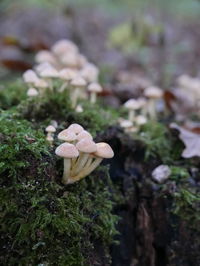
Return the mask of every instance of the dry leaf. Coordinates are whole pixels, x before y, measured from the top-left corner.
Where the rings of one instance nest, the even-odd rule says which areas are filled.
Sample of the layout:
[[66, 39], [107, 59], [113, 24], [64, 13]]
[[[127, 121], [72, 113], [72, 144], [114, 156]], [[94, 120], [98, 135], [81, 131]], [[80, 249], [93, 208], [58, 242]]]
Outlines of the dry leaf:
[[183, 142], [185, 146], [185, 148], [183, 152], [182, 153], [182, 157], [185, 158], [191, 158], [195, 156], [196, 156], [200, 157], [200, 134], [195, 133], [177, 125], [178, 124], [172, 123], [170, 126], [170, 128], [172, 128], [176, 129], [180, 132], [179, 137]]

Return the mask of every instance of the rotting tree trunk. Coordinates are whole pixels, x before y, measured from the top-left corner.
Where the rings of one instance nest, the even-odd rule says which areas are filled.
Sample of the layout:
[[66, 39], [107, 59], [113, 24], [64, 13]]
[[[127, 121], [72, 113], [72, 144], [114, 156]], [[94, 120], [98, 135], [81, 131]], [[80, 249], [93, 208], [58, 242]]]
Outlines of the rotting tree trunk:
[[160, 193], [154, 185], [148, 172], [143, 177], [144, 171], [149, 171], [148, 168], [152, 169], [160, 163], [153, 160], [146, 165], [144, 161], [144, 147], [139, 143], [130, 138], [117, 128], [110, 128], [107, 132], [100, 136], [98, 136], [98, 140], [103, 140], [108, 142], [113, 148], [116, 155], [111, 164], [110, 173], [113, 182], [119, 186], [125, 199], [125, 203], [116, 207], [115, 213], [121, 217], [118, 227], [120, 234], [117, 238], [119, 245], [112, 246], [112, 266], [191, 266], [195, 266], [200, 265], [200, 259], [199, 255], [200, 243], [198, 240], [198, 234], [196, 234], [197, 240], [194, 245], [194, 232], [189, 229], [188, 224], [172, 213], [173, 196], [174, 186], [174, 182], [168, 183], [166, 191]]

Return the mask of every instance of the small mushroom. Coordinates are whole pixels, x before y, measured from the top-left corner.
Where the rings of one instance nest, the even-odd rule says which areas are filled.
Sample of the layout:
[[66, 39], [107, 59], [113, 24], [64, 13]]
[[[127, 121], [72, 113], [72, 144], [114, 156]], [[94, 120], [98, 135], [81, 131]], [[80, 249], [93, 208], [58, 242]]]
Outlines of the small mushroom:
[[38, 96], [38, 91], [34, 88], [29, 88], [27, 92], [27, 96], [31, 97], [35, 97]]
[[91, 138], [91, 136], [85, 136], [85, 138], [80, 140], [81, 141], [77, 142], [76, 147], [79, 151], [79, 157], [74, 167], [74, 172], [73, 170], [72, 175], [77, 175], [83, 168], [87, 162], [89, 158], [90, 154], [91, 154], [97, 151], [97, 148], [95, 143]]
[[112, 149], [109, 144], [102, 142], [96, 144], [97, 151], [93, 153], [94, 159], [89, 160], [90, 164], [86, 163], [85, 167], [80, 171], [80, 173], [73, 177], [74, 182], [79, 180], [85, 177], [91, 173], [101, 162], [104, 158], [108, 159], [113, 157], [114, 155], [114, 153]]
[[77, 136], [72, 130], [66, 129], [62, 131], [58, 134], [58, 139], [63, 141], [73, 143], [77, 140]]
[[54, 133], [56, 132], [56, 128], [52, 125], [48, 125], [50, 126], [46, 127], [45, 131], [47, 132], [47, 138], [46, 138], [50, 143], [52, 145], [54, 138]]
[[67, 86], [69, 85], [70, 81], [72, 81], [77, 75], [77, 71], [73, 70], [69, 68], [65, 68], [61, 70], [58, 74], [59, 78], [63, 80], [64, 82], [60, 88], [59, 90], [60, 92], [64, 91]]
[[146, 117], [142, 115], [138, 115], [135, 119], [136, 124], [139, 126], [141, 126], [147, 123], [147, 118]]
[[24, 72], [23, 77], [24, 82], [28, 84], [28, 86], [34, 86], [35, 82], [37, 82], [39, 78], [38, 77], [36, 73], [32, 70], [26, 70], [28, 71]]
[[85, 88], [86, 86], [86, 81], [82, 78], [79, 76], [78, 76], [72, 80], [71, 83], [72, 89], [71, 98], [72, 104], [72, 108], [75, 108], [77, 104], [78, 99], [81, 93], [81, 90]]
[[90, 92], [90, 101], [92, 104], [96, 103], [97, 94], [101, 92], [102, 92], [102, 86], [101, 88], [100, 84], [93, 82], [95, 83], [91, 83], [88, 87], [88, 91]]
[[63, 157], [64, 159], [64, 168], [62, 180], [62, 183], [65, 184], [71, 183], [70, 175], [71, 167], [71, 161], [73, 158], [77, 158], [79, 156], [79, 152], [76, 147], [72, 144], [68, 143], [64, 143], [62, 144], [56, 148], [55, 152], [59, 157]]
[[81, 77], [85, 79], [88, 83], [97, 82], [99, 73], [99, 69], [93, 64], [91, 63], [87, 63], [80, 71], [80, 73], [79, 73]]
[[65, 39], [63, 39], [58, 41], [52, 46], [51, 50], [54, 54], [60, 58], [67, 53], [76, 53], [78, 52], [78, 48], [72, 41]]
[[144, 94], [149, 100], [147, 105], [148, 111], [148, 112], [150, 119], [155, 120], [156, 120], [157, 116], [156, 111], [156, 101], [162, 97], [163, 93], [161, 89], [157, 87], [148, 87], [147, 89], [146, 87]]
[[76, 107], [75, 111], [78, 113], [81, 113], [85, 110], [83, 108], [79, 103]]
[[39, 51], [36, 55], [35, 60], [37, 63], [42, 63], [47, 62], [51, 64], [52, 65], [56, 66], [57, 63], [56, 60], [55, 56], [49, 51], [45, 50], [43, 50]]
[[48, 82], [50, 89], [53, 90], [53, 86], [52, 79], [58, 78], [58, 72], [55, 68], [51, 67], [53, 68], [48, 68], [41, 71], [40, 73], [40, 77], [44, 78], [46, 81], [47, 82]]
[[124, 106], [127, 110], [128, 108], [128, 120], [131, 120], [129, 121], [134, 122], [135, 116], [135, 111], [139, 109], [140, 109], [140, 105], [137, 100], [133, 99], [130, 99], [126, 102], [125, 102]]

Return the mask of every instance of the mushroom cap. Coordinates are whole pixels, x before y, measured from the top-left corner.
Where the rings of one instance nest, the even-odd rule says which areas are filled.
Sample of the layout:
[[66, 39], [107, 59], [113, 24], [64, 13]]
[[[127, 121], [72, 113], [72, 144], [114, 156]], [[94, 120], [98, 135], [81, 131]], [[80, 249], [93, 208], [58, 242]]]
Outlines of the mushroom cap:
[[46, 127], [45, 131], [51, 133], [52, 133], [56, 132], [56, 128], [52, 125], [50, 125]]
[[146, 117], [142, 115], [138, 115], [135, 119], [136, 124], [141, 125], [143, 125], [147, 123], [147, 118]]
[[125, 119], [121, 121], [119, 122], [121, 123], [119, 123], [122, 128], [131, 128], [133, 126], [133, 122], [129, 120], [125, 120]]
[[90, 84], [89, 85], [87, 89], [89, 90], [87, 91], [99, 93], [102, 92], [103, 89], [102, 88], [99, 83], [94, 82]]
[[71, 85], [74, 87], [77, 87], [82, 88], [86, 86], [86, 82], [85, 79], [81, 78], [83, 77], [78, 76], [76, 77], [71, 81]]
[[88, 63], [80, 70], [80, 74], [82, 78], [83, 77], [88, 83], [95, 82], [98, 80], [99, 70], [94, 64]]
[[38, 80], [38, 76], [37, 75], [33, 70], [29, 70], [25, 71], [23, 75], [23, 79], [25, 83], [34, 83]]
[[27, 92], [27, 96], [33, 97], [38, 95], [39, 94], [37, 90], [34, 88], [29, 88]]
[[76, 144], [76, 148], [81, 152], [86, 153], [93, 153], [97, 151], [97, 148], [95, 142], [88, 138], [84, 138], [86, 139], [82, 139]]
[[48, 87], [48, 83], [46, 81], [42, 79], [38, 79], [34, 84], [36, 87], [41, 88], [47, 88]]
[[49, 62], [51, 64], [55, 64], [57, 63], [56, 60], [55, 56], [49, 51], [45, 50], [43, 50], [39, 51], [36, 55], [35, 60], [37, 63]]
[[78, 104], [75, 110], [77, 113], [82, 113], [84, 111], [82, 106], [79, 104]]
[[68, 142], [71, 142], [76, 140], [77, 138], [76, 134], [72, 131], [67, 129], [66, 129], [62, 131], [58, 134], [58, 139], [61, 140]]
[[77, 71], [73, 70], [69, 68], [65, 68], [61, 70], [58, 75], [60, 76], [58, 77], [64, 80], [70, 81], [76, 77], [77, 75]]
[[81, 67], [82, 67], [88, 63], [87, 59], [84, 55], [80, 54], [79, 53], [78, 59], [80, 68]]
[[52, 126], [54, 126], [56, 129], [58, 126], [58, 122], [55, 120], [51, 120], [51, 122], [50, 122]]
[[144, 92], [144, 95], [149, 98], [156, 99], [161, 98], [163, 94], [163, 92], [160, 88], [152, 86], [147, 88], [146, 88]]
[[93, 140], [93, 137], [92, 136], [88, 131], [84, 130], [80, 132], [77, 136], [77, 140], [79, 141], [83, 139], [87, 139], [85, 138], [92, 140]]
[[37, 65], [34, 67], [35, 71], [39, 74], [44, 70], [50, 68], [50, 70], [53, 66], [48, 62], [44, 62], [42, 63], [41, 63]]
[[141, 108], [143, 107], [147, 104], [147, 100], [143, 97], [139, 97], [141, 98], [137, 98], [139, 99], [137, 100], [140, 107]]
[[40, 72], [40, 76], [44, 78], [57, 78], [58, 76], [58, 72], [55, 68], [51, 67], [52, 68], [47, 68], [43, 70]]
[[109, 144], [102, 142], [96, 144], [97, 150], [94, 154], [96, 156], [102, 158], [112, 158], [114, 155], [114, 153], [112, 149]]
[[71, 41], [66, 39], [62, 39], [62, 40], [57, 41], [52, 47], [51, 49], [53, 53], [60, 57], [61, 56], [66, 53], [77, 52], [78, 52], [78, 47]]
[[68, 127], [68, 131], [69, 130], [75, 133], [75, 134], [79, 134], [80, 132], [84, 130], [84, 128], [80, 125], [76, 123], [72, 124]]
[[51, 142], [55, 140], [54, 139], [52, 136], [48, 135], [46, 138], [46, 140]]
[[140, 109], [140, 105], [138, 101], [139, 100], [134, 99], [130, 99], [126, 102], [125, 102], [124, 106], [126, 106], [124, 107], [130, 110], [136, 110]]
[[79, 152], [76, 147], [72, 144], [68, 143], [64, 142], [66, 143], [63, 143], [59, 146], [57, 147], [55, 151], [56, 155], [60, 156], [58, 157], [69, 158], [75, 158], [79, 156]]
[[60, 60], [61, 61], [63, 65], [74, 68], [78, 67], [79, 63], [79, 61], [78, 54], [76, 53], [67, 53], [67, 54], [63, 56]]

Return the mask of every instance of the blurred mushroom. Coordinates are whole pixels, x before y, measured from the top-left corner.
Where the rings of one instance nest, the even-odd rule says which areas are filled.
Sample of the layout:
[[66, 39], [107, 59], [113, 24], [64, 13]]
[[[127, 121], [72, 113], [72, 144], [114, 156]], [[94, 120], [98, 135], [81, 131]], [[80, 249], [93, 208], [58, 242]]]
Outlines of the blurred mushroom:
[[90, 85], [89, 83], [88, 90], [90, 93], [90, 102], [93, 104], [97, 103], [96, 102], [97, 94], [101, 92], [102, 92], [102, 88], [99, 83], [91, 83]]
[[148, 112], [150, 119], [155, 120], [157, 119], [156, 106], [156, 101], [161, 98], [162, 98], [163, 94], [162, 90], [160, 88], [156, 87], [152, 87], [154, 86], [150, 87], [149, 87], [145, 89], [144, 94], [149, 100], [147, 104]]

